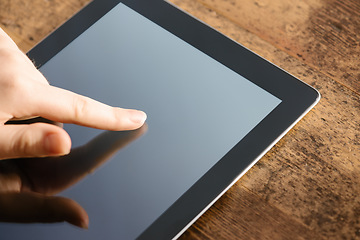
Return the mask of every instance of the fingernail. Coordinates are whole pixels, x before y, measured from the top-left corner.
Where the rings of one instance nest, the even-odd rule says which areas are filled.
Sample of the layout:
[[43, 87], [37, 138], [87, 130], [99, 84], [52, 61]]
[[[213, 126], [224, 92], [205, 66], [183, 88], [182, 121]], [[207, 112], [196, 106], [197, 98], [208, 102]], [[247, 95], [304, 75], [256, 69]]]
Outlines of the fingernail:
[[84, 221], [81, 221], [80, 223], [80, 227], [84, 229], [89, 229], [88, 223]]
[[45, 141], [45, 150], [49, 153], [53, 154], [56, 150], [56, 149], [57, 148], [53, 147], [57, 145], [57, 136], [54, 134], [50, 134], [46, 136]]
[[63, 155], [68, 153], [67, 147], [62, 144], [60, 137], [58, 134], [50, 134], [46, 136], [45, 141], [45, 149], [47, 152], [47, 154], [54, 155]]
[[130, 116], [130, 120], [135, 123], [140, 124], [140, 123], [143, 124], [146, 120], [147, 116], [145, 112], [136, 110], [131, 110]]
[[68, 220], [69, 223], [74, 225], [80, 228], [85, 229], [89, 229], [89, 222], [85, 220], [70, 221]]

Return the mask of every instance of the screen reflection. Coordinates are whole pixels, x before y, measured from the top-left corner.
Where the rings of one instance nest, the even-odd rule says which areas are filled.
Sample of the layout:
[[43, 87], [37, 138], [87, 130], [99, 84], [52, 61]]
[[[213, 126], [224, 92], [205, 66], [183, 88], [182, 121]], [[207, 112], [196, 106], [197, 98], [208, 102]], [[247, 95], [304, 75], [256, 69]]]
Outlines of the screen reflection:
[[70, 187], [86, 177], [97, 169], [103, 164], [111, 159], [112, 155], [145, 133], [147, 129], [146, 125], [136, 130], [131, 131], [117, 132], [105, 131], [84, 145], [73, 149], [68, 155], [60, 157], [16, 159], [6, 160], [0, 161], [0, 222], [27, 223], [49, 223], [66, 221], [78, 227], [87, 228], [89, 220], [88, 215], [84, 209], [78, 203], [71, 199], [55, 195]]

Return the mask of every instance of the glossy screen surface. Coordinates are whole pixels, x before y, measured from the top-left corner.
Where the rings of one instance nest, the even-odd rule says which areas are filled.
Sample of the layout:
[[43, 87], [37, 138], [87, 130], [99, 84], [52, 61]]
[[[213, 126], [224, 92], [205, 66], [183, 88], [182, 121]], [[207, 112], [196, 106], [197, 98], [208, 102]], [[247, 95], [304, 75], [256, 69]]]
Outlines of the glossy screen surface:
[[[76, 200], [87, 212], [90, 219], [90, 229], [85, 231], [67, 224], [35, 224], [25, 225], [0, 223], [0, 234], [8, 239], [24, 239], [28, 235], [32, 239], [133, 239], [138, 236], [263, 119], [282, 101], [147, 19], [123, 4], [119, 4], [44, 65], [40, 69], [52, 85], [68, 89], [110, 105], [144, 110], [148, 114], [147, 131], [125, 147], [118, 151], [96, 171], [58, 194]], [[71, 136], [74, 148], [85, 145], [103, 131], [66, 124], [65, 128]], [[114, 134], [95, 142], [100, 150], [119, 140], [119, 135]], [[97, 148], [93, 148], [87, 150], [96, 156]]]

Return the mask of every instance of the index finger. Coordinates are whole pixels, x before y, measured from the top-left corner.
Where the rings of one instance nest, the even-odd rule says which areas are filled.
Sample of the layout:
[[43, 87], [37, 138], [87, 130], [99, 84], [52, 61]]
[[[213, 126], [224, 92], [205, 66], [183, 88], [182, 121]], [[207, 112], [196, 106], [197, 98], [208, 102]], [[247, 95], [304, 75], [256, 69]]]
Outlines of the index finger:
[[39, 93], [31, 97], [32, 101], [29, 105], [31, 109], [32, 115], [38, 115], [54, 121], [66, 123], [72, 123], [84, 126], [107, 130], [113, 130], [117, 131], [122, 130], [131, 130], [136, 129], [142, 126], [146, 119], [146, 114], [141, 111], [130, 109], [125, 109], [116, 107], [112, 107], [92, 99], [72, 92], [67, 90], [44, 84], [37, 84], [35, 92]]

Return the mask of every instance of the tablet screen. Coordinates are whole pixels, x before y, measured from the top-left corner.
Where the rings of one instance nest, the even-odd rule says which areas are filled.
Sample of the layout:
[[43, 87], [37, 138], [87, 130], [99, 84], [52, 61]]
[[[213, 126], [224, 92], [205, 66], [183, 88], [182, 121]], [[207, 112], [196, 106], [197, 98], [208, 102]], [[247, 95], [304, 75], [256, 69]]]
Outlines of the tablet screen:
[[[135, 239], [183, 194], [279, 104], [281, 100], [246, 79], [123, 4], [120, 3], [82, 34], [40, 68], [51, 84], [85, 95], [110, 105], [144, 110], [148, 116], [146, 133], [130, 145], [116, 153], [114, 157], [97, 171], [87, 177], [82, 181], [59, 194], [75, 200], [87, 211], [90, 219], [90, 227], [87, 232], [68, 225], [24, 225], [20, 232], [14, 225], [0, 226], [0, 233], [11, 232], [8, 239], [39, 233], [47, 239], [87, 239]], [[64, 125], [72, 139], [73, 147], [84, 145], [102, 132], [101, 131], [73, 125]]]

